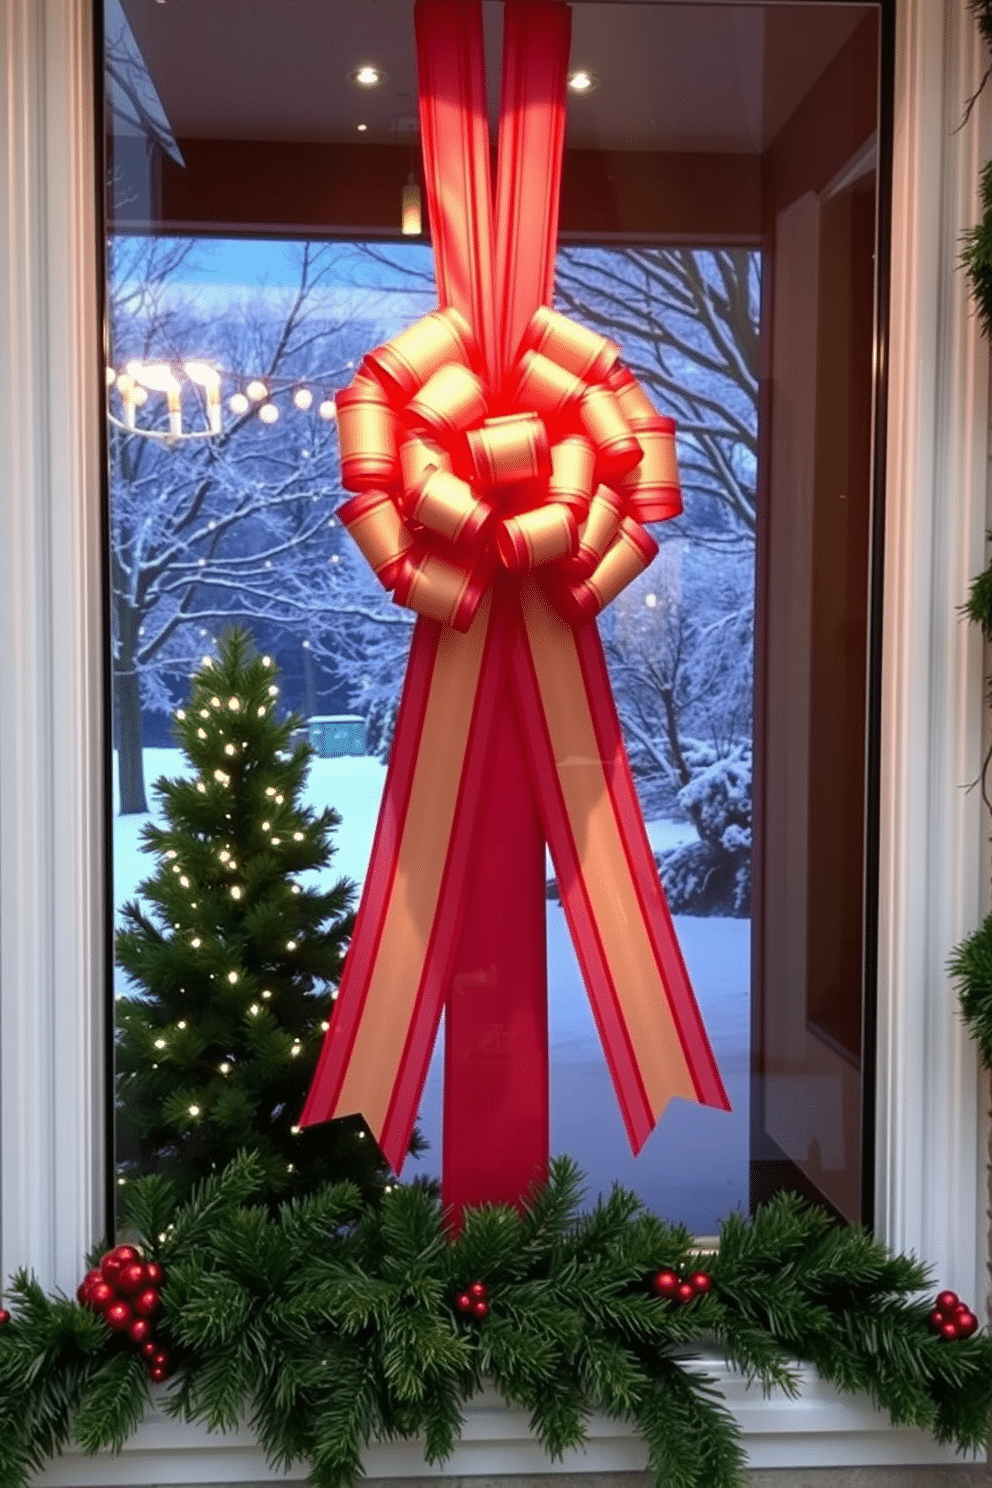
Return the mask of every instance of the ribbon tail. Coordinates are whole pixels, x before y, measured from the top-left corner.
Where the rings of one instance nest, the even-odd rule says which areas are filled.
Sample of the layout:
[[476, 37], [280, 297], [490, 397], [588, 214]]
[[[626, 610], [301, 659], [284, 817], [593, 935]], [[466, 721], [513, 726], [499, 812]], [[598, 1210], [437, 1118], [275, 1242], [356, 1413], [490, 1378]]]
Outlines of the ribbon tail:
[[510, 639], [508, 626], [498, 624], [487, 596], [466, 635], [421, 619], [416, 626], [368, 875], [334, 1011], [300, 1123], [307, 1126], [348, 1114], [360, 1113], [395, 1172], [401, 1171], [414, 1124], [457, 947], [485, 777], [487, 746], [505, 685]]
[[574, 630], [563, 621], [535, 581], [521, 585], [522, 622], [512, 673], [545, 831], [555, 864], [561, 896], [631, 1147], [639, 1151], [671, 1098], [677, 1096], [722, 1109], [731, 1108], [700, 1015], [664, 897], [634, 789], [597, 630], [593, 624]]

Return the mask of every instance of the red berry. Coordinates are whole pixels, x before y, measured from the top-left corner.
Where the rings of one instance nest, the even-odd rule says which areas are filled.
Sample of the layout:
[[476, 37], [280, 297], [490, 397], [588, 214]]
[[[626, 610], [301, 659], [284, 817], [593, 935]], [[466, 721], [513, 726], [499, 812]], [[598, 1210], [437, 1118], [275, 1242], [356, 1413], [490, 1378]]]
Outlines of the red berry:
[[456, 1300], [456, 1304], [459, 1309], [464, 1312], [470, 1311], [472, 1307], [472, 1298], [467, 1292], [459, 1295]]
[[152, 1261], [145, 1264], [145, 1280], [148, 1285], [154, 1287], [160, 1287], [164, 1281], [164, 1269], [160, 1263]]
[[127, 1294], [137, 1293], [147, 1284], [146, 1268], [141, 1262], [133, 1261], [127, 1263], [121, 1268], [117, 1282], [118, 1289]]
[[7, 1325], [11, 1319], [11, 1315], [9, 1311], [3, 1308], [0, 1308], [0, 1327]]
[[90, 1295], [94, 1286], [102, 1282], [102, 1272], [98, 1269], [92, 1269], [86, 1273], [77, 1291], [77, 1298], [81, 1304], [86, 1305], [90, 1302]]
[[947, 1341], [951, 1341], [956, 1340], [959, 1336], [957, 1325], [951, 1321], [945, 1321], [941, 1326], [939, 1330], [941, 1337]]
[[146, 1319], [138, 1317], [131, 1322], [127, 1330], [130, 1340], [136, 1344], [141, 1344], [149, 1338], [151, 1331], [151, 1323]]
[[167, 1370], [171, 1368], [171, 1361], [166, 1351], [159, 1349], [152, 1358], [153, 1365]]
[[689, 1279], [695, 1293], [700, 1295], [710, 1292], [712, 1288], [712, 1281], [710, 1276], [706, 1273], [699, 1271], [692, 1274]]
[[148, 1361], [153, 1361], [159, 1350], [158, 1344], [153, 1338], [149, 1337], [141, 1345], [141, 1353]]
[[100, 1269], [103, 1279], [107, 1283], [116, 1287], [120, 1273], [124, 1266], [129, 1263], [129, 1259], [123, 1259], [114, 1251], [110, 1251], [101, 1258]]
[[141, 1256], [139, 1250], [131, 1244], [122, 1244], [115, 1247], [111, 1253], [115, 1255], [124, 1263], [141, 1260]]
[[150, 1317], [157, 1313], [161, 1305], [160, 1293], [155, 1288], [148, 1288], [132, 1299], [132, 1305], [136, 1314], [142, 1317]]
[[484, 1299], [478, 1299], [473, 1302], [472, 1307], [472, 1311], [477, 1318], [482, 1319], [486, 1317], [489, 1313], [489, 1305]]
[[677, 1300], [683, 1304], [688, 1303], [695, 1295], [695, 1290], [693, 1286], [690, 1282], [681, 1282], [677, 1288], [675, 1295]]
[[960, 1300], [957, 1294], [950, 1290], [944, 1290], [936, 1297], [936, 1308], [941, 1311], [947, 1314], [952, 1314], [960, 1304]]
[[978, 1317], [966, 1307], [961, 1307], [957, 1310], [955, 1321], [959, 1336], [966, 1338], [971, 1337], [976, 1331], [978, 1327]]
[[90, 1287], [88, 1297], [88, 1305], [100, 1313], [116, 1301], [117, 1295], [115, 1288], [106, 1282], [102, 1281], [95, 1283]]
[[938, 1332], [946, 1320], [945, 1314], [938, 1309], [934, 1308], [928, 1315], [928, 1319], [932, 1327]]
[[150, 1379], [157, 1384], [168, 1378], [169, 1371], [164, 1365], [153, 1364], [149, 1372]]
[[652, 1285], [656, 1294], [666, 1298], [674, 1297], [679, 1285], [679, 1279], [674, 1271], [664, 1269], [657, 1272], [653, 1278]]
[[486, 1285], [478, 1281], [471, 1284], [468, 1290], [471, 1297], [475, 1300], [485, 1300], [488, 1294]]
[[127, 1330], [133, 1319], [133, 1313], [131, 1308], [126, 1302], [116, 1301], [106, 1308], [103, 1315], [108, 1326], [112, 1331], [119, 1332]]

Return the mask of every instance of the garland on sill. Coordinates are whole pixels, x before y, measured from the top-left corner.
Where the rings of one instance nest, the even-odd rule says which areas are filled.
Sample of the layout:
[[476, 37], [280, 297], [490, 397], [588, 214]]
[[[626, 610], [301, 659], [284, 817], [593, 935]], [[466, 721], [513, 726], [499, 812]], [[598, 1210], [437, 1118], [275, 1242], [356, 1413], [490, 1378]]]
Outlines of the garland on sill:
[[111, 1252], [83, 1283], [77, 1300], [49, 1296], [24, 1273], [15, 1278], [0, 1329], [0, 1488], [22, 1488], [33, 1471], [73, 1440], [86, 1452], [119, 1451], [151, 1402], [149, 1375], [171, 1377], [158, 1402], [171, 1415], [224, 1431], [250, 1419], [270, 1462], [281, 1469], [302, 1460], [319, 1488], [343, 1488], [361, 1476], [361, 1450], [376, 1439], [420, 1436], [429, 1462], [443, 1462], [459, 1439], [464, 1407], [488, 1377], [508, 1404], [529, 1410], [533, 1432], [552, 1458], [582, 1444], [590, 1411], [629, 1421], [642, 1433], [658, 1488], [739, 1488], [745, 1458], [735, 1422], [693, 1355], [701, 1344], [715, 1345], [748, 1379], [795, 1394], [799, 1360], [844, 1391], [863, 1391], [898, 1424], [918, 1426], [964, 1451], [985, 1445], [992, 1402], [992, 1338], [973, 1335], [977, 1320], [949, 1292], [925, 1302], [926, 1273], [915, 1260], [893, 1255], [859, 1227], [835, 1228], [825, 1214], [783, 1193], [749, 1218], [727, 1219], [715, 1253], [700, 1253], [687, 1230], [661, 1222], [621, 1188], [584, 1213], [577, 1169], [561, 1158], [524, 1214], [498, 1204], [467, 1212], [460, 1236], [448, 1236], [439, 1200], [424, 1186], [398, 1186], [371, 1207], [351, 1184], [334, 1184], [273, 1210], [258, 1201], [263, 1179], [257, 1158], [242, 1155], [177, 1208], [167, 1179], [151, 1175], [134, 1183], [128, 1214], [138, 1253]]

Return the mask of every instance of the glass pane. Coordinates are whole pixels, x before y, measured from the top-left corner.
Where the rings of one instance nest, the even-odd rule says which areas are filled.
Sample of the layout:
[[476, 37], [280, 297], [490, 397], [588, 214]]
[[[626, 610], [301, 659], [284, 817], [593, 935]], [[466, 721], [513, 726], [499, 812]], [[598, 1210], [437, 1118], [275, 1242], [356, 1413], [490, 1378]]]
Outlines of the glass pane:
[[[673, 1101], [639, 1157], [631, 1157], [549, 861], [547, 883], [553, 1151], [571, 1152], [597, 1192], [620, 1178], [660, 1213], [710, 1233], [722, 1215], [786, 1184], [815, 1193], [848, 1218], [860, 1215], [866, 714], [877, 173], [878, 8], [868, 5], [575, 5], [571, 69], [584, 77], [569, 99], [555, 305], [613, 339], [659, 410], [676, 418], [685, 514], [652, 527], [660, 554], [598, 621], [649, 837], [733, 1112]], [[138, 852], [144, 825], [162, 816], [149, 782], [183, 772], [169, 717], [186, 699], [191, 671], [235, 619], [282, 668], [280, 706], [297, 711], [314, 752], [305, 800], [341, 813], [330, 880], [364, 880], [413, 617], [382, 590], [334, 515], [342, 500], [333, 399], [366, 353], [436, 303], [422, 189], [410, 0], [351, 6], [319, 0], [256, 8], [251, 29], [236, 23], [234, 0], [199, 8], [107, 0], [109, 415], [114, 647], [115, 899], [120, 908], [156, 863]], [[442, 1075], [439, 1038], [418, 1123], [426, 1145], [402, 1176], [439, 1174]], [[125, 1099], [117, 1139], [121, 1178], [159, 1161]], [[485, 4], [491, 100], [497, 97], [501, 5]], [[117, 969], [117, 994], [156, 1000]]]

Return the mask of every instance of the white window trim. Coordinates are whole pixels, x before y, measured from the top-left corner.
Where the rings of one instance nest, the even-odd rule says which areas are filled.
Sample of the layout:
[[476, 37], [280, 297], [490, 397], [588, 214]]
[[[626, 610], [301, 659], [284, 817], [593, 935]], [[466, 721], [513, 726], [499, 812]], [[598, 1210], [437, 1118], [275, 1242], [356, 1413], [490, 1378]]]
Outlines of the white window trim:
[[[0, 1275], [29, 1266], [44, 1284], [71, 1290], [102, 1219], [104, 933], [100, 471], [101, 380], [94, 203], [92, 0], [0, 0], [0, 734]], [[978, 773], [982, 744], [981, 647], [956, 611], [983, 560], [987, 502], [988, 362], [957, 266], [961, 231], [978, 218], [977, 176], [992, 147], [992, 107], [984, 97], [963, 129], [954, 131], [985, 67], [983, 50], [961, 0], [897, 0], [883, 677], [877, 1224], [887, 1242], [926, 1259], [940, 1280], [985, 1303], [984, 1111], [975, 1053], [961, 1027], [945, 967], [950, 948], [977, 923], [984, 900], [984, 824], [977, 793], [962, 790]], [[917, 1433], [892, 1430], [860, 1400], [841, 1399], [810, 1375], [799, 1401], [762, 1400], [714, 1361], [756, 1467], [947, 1461], [951, 1456]], [[213, 1438], [196, 1428], [150, 1418], [119, 1459], [65, 1457], [37, 1481], [54, 1484], [256, 1482], [272, 1476], [249, 1434]], [[470, 1410], [466, 1435], [447, 1471], [460, 1475], [554, 1470], [531, 1442], [524, 1417], [483, 1396]], [[589, 1450], [560, 1469], [613, 1470], [643, 1466], [642, 1448], [627, 1432], [602, 1419], [593, 1423]], [[371, 1449], [367, 1468], [379, 1476], [427, 1475], [415, 1444]]]

